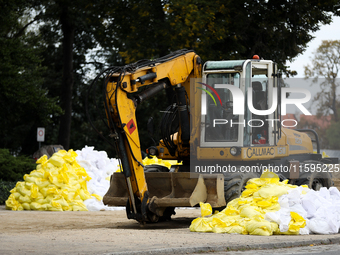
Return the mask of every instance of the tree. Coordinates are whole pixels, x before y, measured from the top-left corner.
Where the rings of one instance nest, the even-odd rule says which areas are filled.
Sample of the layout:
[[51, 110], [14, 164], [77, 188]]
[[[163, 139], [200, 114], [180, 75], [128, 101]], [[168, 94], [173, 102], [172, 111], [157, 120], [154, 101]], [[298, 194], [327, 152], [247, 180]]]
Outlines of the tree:
[[338, 122], [339, 120], [339, 115], [338, 110], [340, 101], [339, 98], [338, 90], [340, 83], [337, 78], [340, 70], [340, 40], [330, 41], [324, 40], [314, 53], [311, 65], [305, 66], [305, 78], [313, 78], [313, 83], [319, 83], [319, 77], [323, 78], [321, 81], [320, 86], [321, 90], [315, 95], [314, 101], [317, 102], [318, 111], [320, 114], [327, 115], [331, 113], [333, 117], [333, 121]]
[[57, 121], [55, 127], [59, 127], [58, 138], [58, 143], [62, 144], [65, 149], [70, 149], [71, 122], [75, 114], [72, 109], [74, 105], [73, 101], [75, 97], [79, 97], [83, 84], [86, 80], [84, 67], [86, 66], [86, 54], [100, 43], [104, 43], [107, 38], [105, 35], [105, 20], [110, 11], [110, 6], [113, 1], [74, 1], [56, 0], [54, 1], [42, 0], [34, 2], [39, 4], [35, 8], [39, 21], [43, 23], [39, 29], [43, 39], [44, 55], [45, 58], [44, 65], [48, 67], [49, 73], [45, 73], [45, 79], [52, 83], [45, 83], [45, 86], [50, 89], [54, 96], [58, 96], [60, 105], [63, 110], [63, 112]]
[[339, 127], [339, 107], [340, 109], [339, 91], [340, 83], [337, 77], [340, 70], [340, 40], [329, 41], [325, 40], [321, 44], [316, 50], [312, 59], [311, 65], [305, 66], [305, 78], [312, 78], [312, 82], [320, 84], [320, 90], [314, 98], [314, 101], [317, 105], [317, 114], [320, 116], [326, 116], [331, 115], [332, 119], [331, 125], [321, 133], [326, 134], [326, 135], [329, 146], [333, 149], [339, 149], [338, 129]]
[[311, 32], [318, 30], [321, 23], [326, 24], [331, 23], [331, 13], [338, 13], [333, 6], [339, 1], [335, 0], [324, 1], [313, 0], [285, 1], [287, 0], [269, 1], [262, 0], [258, 1], [247, 0], [233, 1], [219, 0], [215, 1], [195, 0], [169, 0], [165, 1], [155, 0], [126, 0], [114, 6], [114, 11], [120, 14], [107, 21], [115, 39], [114, 43], [127, 63], [133, 62], [143, 58], [158, 57], [166, 53], [183, 48], [192, 48], [205, 60], [235, 59], [250, 58], [256, 53], [264, 58], [273, 60], [278, 63], [281, 69], [289, 73], [288, 67], [285, 66], [285, 62], [292, 59], [304, 51], [308, 42], [313, 38]]
[[10, 149], [12, 153], [32, 154], [32, 150], [37, 149], [36, 134], [37, 127], [50, 124], [50, 116], [59, 112], [60, 108], [58, 107], [55, 99], [48, 96], [48, 91], [41, 86], [43, 81], [42, 74], [44, 69], [41, 65], [42, 60], [40, 50], [37, 46], [40, 38], [32, 32], [27, 31], [27, 27], [34, 22], [28, 20], [28, 15], [26, 11], [29, 5], [26, 1], [15, 0], [11, 1], [1, 2], [0, 13], [0, 98], [0, 120], [1, 124], [0, 133], [0, 147]]

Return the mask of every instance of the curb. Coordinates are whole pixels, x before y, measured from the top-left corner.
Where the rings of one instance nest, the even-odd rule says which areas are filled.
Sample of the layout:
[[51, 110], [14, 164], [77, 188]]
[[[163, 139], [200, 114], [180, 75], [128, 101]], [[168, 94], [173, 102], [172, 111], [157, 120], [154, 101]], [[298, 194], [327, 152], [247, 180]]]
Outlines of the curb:
[[102, 255], [138, 255], [142, 254], [149, 255], [183, 254], [197, 253], [208, 252], [223, 252], [234, 250], [246, 250], [269, 249], [288, 248], [292, 247], [307, 246], [312, 244], [315, 245], [320, 245], [335, 244], [340, 243], [340, 237], [327, 238], [326, 235], [324, 239], [309, 240], [301, 241], [279, 242], [268, 243], [262, 244], [240, 245], [233, 245], [227, 246], [223, 245], [219, 246], [213, 246], [191, 247], [183, 247], [169, 248], [159, 249], [144, 251], [129, 251], [121, 252], [105, 253]]

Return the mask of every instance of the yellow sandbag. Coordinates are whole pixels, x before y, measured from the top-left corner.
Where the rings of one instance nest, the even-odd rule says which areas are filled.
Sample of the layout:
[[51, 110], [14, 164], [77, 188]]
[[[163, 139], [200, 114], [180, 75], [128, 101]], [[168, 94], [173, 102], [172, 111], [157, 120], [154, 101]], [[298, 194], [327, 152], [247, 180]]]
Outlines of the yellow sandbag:
[[173, 161], [171, 162], [157, 158], [156, 156], [151, 156], [151, 158], [146, 157], [146, 158], [143, 159], [143, 164], [146, 165], [152, 165], [154, 164], [164, 166], [170, 169], [172, 164], [176, 164], [177, 165], [178, 163]]
[[53, 172], [48, 172], [47, 176], [46, 176], [50, 182], [51, 183], [55, 185], [60, 186], [60, 185], [57, 175]]
[[283, 195], [288, 193], [288, 190], [292, 189], [292, 187], [286, 185], [282, 185], [272, 184], [271, 183], [264, 186], [253, 194], [254, 197], [261, 197], [266, 199], [272, 197], [272, 196], [279, 197]]
[[30, 190], [31, 190], [31, 186], [35, 183], [33, 182], [25, 182], [25, 188], [29, 189]]
[[74, 150], [69, 150], [63, 157], [63, 158], [66, 162], [71, 164], [72, 163], [76, 160], [75, 159], [77, 156], [76, 152], [72, 151]]
[[30, 202], [30, 209], [33, 210], [43, 210], [42, 205], [36, 202], [32, 202], [31, 204]]
[[227, 223], [219, 218], [214, 218], [212, 221], [212, 226], [213, 224], [212, 231], [212, 232], [217, 233], [225, 233], [227, 232], [226, 228], [228, 227]]
[[50, 205], [52, 206], [49, 208], [49, 210], [54, 211], [63, 211], [62, 206], [57, 202], [53, 201], [52, 200]]
[[237, 215], [239, 214], [239, 210], [235, 209], [232, 205], [227, 206], [223, 211], [222, 209], [222, 213], [223, 213], [228, 216]]
[[34, 202], [36, 202], [40, 204], [43, 204], [48, 203], [53, 199], [49, 200], [45, 199], [47, 198], [40, 198], [38, 199], [34, 199]]
[[61, 157], [56, 154], [53, 154], [53, 155], [48, 161], [52, 164], [57, 167], [61, 167], [65, 162], [65, 160]]
[[33, 184], [32, 186], [31, 184], [31, 190], [30, 188], [31, 194], [31, 198], [32, 198], [34, 199], [42, 196], [40, 192], [39, 193], [39, 189], [37, 185]]
[[259, 186], [254, 183], [252, 183], [248, 181], [246, 187], [245, 185], [245, 189], [242, 193], [241, 196], [244, 197], [248, 197], [250, 196], [260, 188], [260, 186]]
[[82, 201], [74, 201], [70, 203], [70, 207], [71, 206], [73, 211], [88, 211], [88, 210], [85, 205]]
[[23, 196], [18, 192], [14, 192], [12, 193], [15, 199], [18, 200], [20, 196]]
[[67, 165], [65, 164], [63, 164], [62, 168], [59, 170], [58, 171], [57, 178], [59, 183], [69, 184], [67, 183], [69, 183], [69, 179], [70, 179], [68, 175], [68, 170], [69, 172]]
[[40, 157], [36, 162], [37, 164], [41, 164], [46, 163], [48, 159], [47, 155], [44, 155]]
[[23, 208], [21, 204], [16, 200], [13, 194], [10, 194], [9, 198], [7, 199], [5, 203], [6, 205], [6, 209], [15, 210], [23, 210]]
[[207, 220], [201, 217], [194, 219], [189, 227], [190, 231], [195, 232], [212, 232], [212, 227], [208, 221], [207, 223]]
[[227, 230], [227, 233], [230, 234], [241, 234], [245, 235], [248, 234], [247, 230], [242, 226], [235, 224], [230, 226], [229, 226]]
[[295, 232], [299, 233], [300, 229], [300, 228], [304, 228], [306, 225], [306, 220], [301, 216], [298, 213], [294, 212], [290, 212], [290, 213], [292, 220], [290, 221], [288, 231], [291, 232], [295, 233]]
[[91, 198], [91, 197], [90, 193], [86, 190], [82, 189], [80, 189], [80, 196], [83, 201], [84, 201]]
[[278, 175], [272, 172], [268, 171], [264, 171], [261, 176], [260, 178], [264, 180], [268, 183], [274, 184], [278, 184], [280, 181], [280, 179]]
[[25, 195], [26, 196], [21, 196], [19, 197], [18, 202], [22, 204], [23, 203], [31, 203], [32, 202], [30, 197]]
[[33, 176], [28, 175], [30, 174], [25, 174], [23, 178], [24, 179], [26, 183], [35, 183], [35, 181], [37, 177]]
[[[44, 176], [44, 171], [41, 169], [37, 170], [30, 171], [32, 172], [29, 174], [30, 177], [35, 178], [43, 178]], [[27, 181], [26, 179], [25, 181]]]
[[31, 196], [31, 191], [25, 187], [25, 183], [23, 182], [20, 183], [20, 184], [16, 186], [17, 191], [23, 196]]
[[73, 211], [73, 210], [72, 206], [67, 206], [65, 207], [66, 206], [62, 207], [63, 211]]
[[84, 168], [76, 168], [75, 170], [76, 174], [80, 177], [84, 177], [86, 181], [87, 181], [91, 180], [91, 176], [90, 178], [89, 176], [85, 170]]
[[53, 205], [53, 203], [57, 203], [60, 204], [61, 207], [68, 207], [69, 205], [66, 200], [65, 200], [63, 196], [59, 195], [55, 195], [54, 194], [53, 199], [51, 204]]
[[[56, 195], [60, 194], [60, 189], [59, 191], [58, 187], [53, 186], [51, 187], [47, 187], [46, 189], [46, 196], [51, 195]], [[43, 189], [44, 190], [45, 192], [45, 189]]]
[[26, 210], [30, 210], [30, 204], [28, 203], [22, 203], [23, 209]]
[[50, 184], [49, 180], [42, 178], [36, 178], [34, 183], [40, 188], [38, 189], [41, 189], [45, 187]]
[[281, 207], [279, 203], [277, 201], [276, 203], [272, 203], [272, 205], [268, 207], [264, 208], [263, 207], [263, 211], [264, 213], [271, 212], [275, 212], [281, 209]]
[[46, 178], [46, 174], [50, 172], [54, 172], [53, 173], [57, 172], [58, 168], [59, 167], [57, 167], [48, 161], [47, 160], [47, 164], [46, 162], [45, 165], [41, 168], [45, 171], [44, 174], [44, 178]]
[[253, 201], [254, 202], [252, 197], [241, 197], [237, 198], [233, 200], [228, 203], [227, 207], [231, 206], [238, 210], [240, 210], [240, 208], [244, 205], [248, 204], [249, 205], [253, 205]]
[[246, 205], [248, 206], [243, 206], [241, 210], [240, 211], [240, 216], [246, 218], [252, 218], [259, 215], [262, 215], [261, 211], [258, 211], [260, 210], [256, 207], [254, 206], [250, 206]]
[[43, 203], [45, 204], [41, 204], [41, 210], [50, 211], [52, 210], [52, 205], [49, 203]]
[[277, 234], [275, 233], [279, 231], [279, 225], [275, 222], [270, 222], [271, 226], [271, 227], [273, 234]]
[[210, 204], [209, 203], [205, 203], [201, 202], [199, 203], [201, 210], [201, 216], [204, 217], [212, 214], [212, 208]]
[[95, 197], [98, 201], [102, 201], [103, 197], [102, 199], [102, 196], [95, 194], [91, 194], [91, 196]]
[[270, 222], [266, 220], [264, 220], [262, 216], [258, 216], [256, 217], [255, 217], [246, 223], [246, 229], [250, 235], [255, 235], [268, 236], [273, 234], [272, 226]]
[[247, 234], [247, 232], [243, 225], [242, 227], [241, 224], [240, 226], [241, 220], [240, 218], [236, 220], [225, 220], [218, 218], [215, 217], [210, 224], [212, 227], [212, 232], [217, 233], [239, 234]]
[[241, 195], [243, 197], [248, 197], [254, 195], [252, 194], [258, 191], [258, 189], [247, 189], [243, 191]]

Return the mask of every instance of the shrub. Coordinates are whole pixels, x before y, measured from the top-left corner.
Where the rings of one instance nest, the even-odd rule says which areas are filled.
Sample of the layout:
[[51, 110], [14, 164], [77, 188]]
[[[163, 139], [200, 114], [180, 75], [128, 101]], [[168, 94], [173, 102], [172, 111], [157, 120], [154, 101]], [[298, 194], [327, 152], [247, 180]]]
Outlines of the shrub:
[[5, 202], [8, 198], [10, 194], [10, 190], [14, 188], [16, 184], [16, 182], [14, 182], [4, 181], [0, 180], [0, 205], [5, 204]]
[[21, 180], [23, 180], [23, 176], [28, 173], [29, 173], [36, 168], [36, 164], [34, 163], [32, 159], [26, 156], [20, 156], [16, 157], [10, 154], [9, 150], [7, 149], [0, 149], [0, 180], [7, 181], [15, 182]]

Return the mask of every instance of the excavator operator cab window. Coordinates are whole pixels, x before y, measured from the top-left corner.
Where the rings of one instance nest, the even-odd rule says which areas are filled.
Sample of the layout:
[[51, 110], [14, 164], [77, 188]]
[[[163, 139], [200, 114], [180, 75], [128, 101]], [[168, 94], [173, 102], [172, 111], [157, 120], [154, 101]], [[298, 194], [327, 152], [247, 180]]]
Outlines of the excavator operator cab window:
[[213, 88], [217, 93], [220, 99], [220, 101], [216, 95], [211, 96], [207, 96], [207, 101], [206, 105], [207, 109], [207, 113], [205, 121], [205, 142], [238, 142], [238, 125], [229, 126], [231, 121], [238, 122], [239, 116], [237, 115], [233, 115], [233, 97], [231, 92], [227, 89], [219, 88], [215, 88], [215, 84], [226, 84], [233, 85], [240, 88], [240, 73], [213, 73], [207, 75], [206, 83]]
[[[268, 110], [268, 80], [267, 75], [263, 74], [255, 74], [252, 78], [252, 84], [251, 82], [252, 89], [253, 107], [257, 110]], [[268, 144], [268, 123], [266, 120], [269, 116], [262, 116], [254, 114], [251, 114], [252, 124], [252, 145], [263, 144]]]

